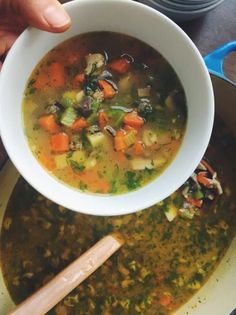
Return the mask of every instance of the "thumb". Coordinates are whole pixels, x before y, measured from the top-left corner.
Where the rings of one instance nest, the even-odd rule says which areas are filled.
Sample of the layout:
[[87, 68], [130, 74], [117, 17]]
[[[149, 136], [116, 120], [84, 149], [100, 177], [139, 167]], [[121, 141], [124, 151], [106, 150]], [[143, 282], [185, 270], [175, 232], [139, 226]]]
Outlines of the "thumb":
[[71, 21], [69, 16], [60, 3], [56, 0], [13, 0], [13, 6], [16, 11], [23, 17], [28, 24], [35, 27], [46, 31], [53, 32], [62, 32], [68, 29], [70, 25]]

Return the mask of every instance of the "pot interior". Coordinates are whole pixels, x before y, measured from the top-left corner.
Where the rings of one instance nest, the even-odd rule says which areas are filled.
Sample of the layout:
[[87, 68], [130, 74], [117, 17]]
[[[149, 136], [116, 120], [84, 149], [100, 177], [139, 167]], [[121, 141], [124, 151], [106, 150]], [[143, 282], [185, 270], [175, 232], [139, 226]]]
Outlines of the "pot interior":
[[[234, 197], [235, 187], [232, 178], [236, 178], [234, 162], [236, 159], [235, 141], [236, 129], [236, 122], [233, 114], [232, 103], [236, 96], [235, 87], [220, 79], [212, 77], [213, 83], [215, 90], [217, 114], [215, 125], [211, 141], [206, 156], [209, 156], [219, 173], [219, 175], [224, 171], [231, 180], [231, 197], [225, 193], [223, 198], [227, 199], [225, 205], [236, 205]], [[229, 314], [235, 306], [236, 295], [234, 287], [235, 268], [236, 264], [236, 237], [234, 237], [226, 254], [217, 268], [203, 287], [184, 305], [176, 312], [176, 315], [212, 314], [213, 310], [215, 315]], [[19, 175], [13, 166], [8, 162], [1, 173], [0, 192], [0, 224], [2, 224], [4, 213], [11, 195], [14, 188], [20, 185], [26, 185], [22, 178], [18, 182]], [[5, 286], [2, 274], [0, 272], [0, 314], [6, 314], [14, 305], [14, 304]], [[218, 154], [220, 149], [223, 154]], [[19, 199], [23, 196], [19, 194]], [[223, 294], [224, 291], [227, 295]]]

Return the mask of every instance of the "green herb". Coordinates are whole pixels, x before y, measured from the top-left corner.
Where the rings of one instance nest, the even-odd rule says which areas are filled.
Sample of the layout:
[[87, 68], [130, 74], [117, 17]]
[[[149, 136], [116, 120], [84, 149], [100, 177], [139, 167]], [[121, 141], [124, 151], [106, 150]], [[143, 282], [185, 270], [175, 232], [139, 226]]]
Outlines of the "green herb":
[[30, 80], [27, 87], [29, 88], [33, 87], [32, 86], [36, 81], [37, 80], [34, 79]]
[[36, 88], [32, 85], [37, 81], [35, 79], [31, 79], [33, 80], [30, 80], [27, 86], [27, 89], [25, 95], [26, 96], [33, 94], [36, 92]]
[[137, 176], [137, 174], [131, 171], [127, 171], [126, 173], [125, 171], [125, 175], [124, 173], [126, 179], [124, 183], [129, 190], [134, 190], [138, 188], [139, 186], [140, 188], [140, 180], [141, 178]]
[[96, 66], [94, 63], [90, 74], [85, 76], [85, 82], [82, 86], [86, 95], [89, 96], [93, 95], [93, 94], [98, 88], [98, 81], [97, 77], [96, 77], [92, 75], [96, 70]]
[[95, 71], [96, 73], [97, 67], [96, 63], [94, 63], [93, 62], [91, 71], [89, 75], [92, 76], [94, 73]]
[[79, 185], [79, 189], [83, 191], [87, 189], [88, 188], [87, 184], [83, 183], [85, 182], [80, 181]]
[[145, 168], [142, 172], [144, 175], [152, 175], [155, 171], [155, 169], [150, 169], [146, 167]]
[[126, 156], [127, 160], [131, 160], [132, 158], [132, 156], [130, 154], [126, 153], [125, 154], [125, 158]]
[[192, 195], [194, 199], [203, 199], [204, 197], [204, 195], [201, 190], [196, 190]]
[[72, 157], [73, 153], [73, 151], [69, 151], [66, 155], [67, 160], [68, 159]]
[[117, 192], [117, 189], [116, 184], [117, 184], [116, 180], [112, 180], [111, 183], [111, 187], [109, 191], [110, 194], [113, 194]]
[[70, 159], [69, 161], [68, 159], [68, 161], [70, 165], [73, 170], [73, 171], [78, 172], [83, 172], [85, 170], [85, 166], [81, 163], [79, 163], [76, 161]]
[[169, 229], [165, 230], [162, 236], [161, 240], [164, 240], [162, 241], [166, 240], [170, 240], [172, 236], [172, 232], [171, 228], [167, 228]]
[[181, 195], [177, 195], [173, 200], [173, 204], [178, 208], [180, 208], [181, 207], [183, 203], [183, 199]]
[[194, 274], [190, 280], [190, 283], [201, 282], [202, 282], [204, 277], [203, 274], [197, 272], [197, 273]]
[[35, 131], [40, 129], [40, 126], [38, 124], [34, 124], [33, 126], [33, 130], [35, 130]]
[[92, 113], [87, 120], [90, 125], [92, 125], [96, 123], [97, 121], [97, 114], [100, 107], [100, 104], [102, 104], [98, 101], [93, 99], [93, 100], [91, 104]]

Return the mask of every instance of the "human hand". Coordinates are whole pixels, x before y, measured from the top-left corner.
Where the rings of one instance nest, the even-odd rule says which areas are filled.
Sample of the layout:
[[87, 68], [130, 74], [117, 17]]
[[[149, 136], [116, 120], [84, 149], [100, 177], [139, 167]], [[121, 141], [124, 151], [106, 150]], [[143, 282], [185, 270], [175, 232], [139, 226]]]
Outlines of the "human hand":
[[45, 31], [54, 32], [62, 32], [69, 28], [70, 24], [70, 18], [61, 5], [57, 0], [0, 0], [0, 69], [1, 67], [1, 59], [8, 51], [13, 44], [16, 39], [25, 28], [29, 25], [36, 27]]

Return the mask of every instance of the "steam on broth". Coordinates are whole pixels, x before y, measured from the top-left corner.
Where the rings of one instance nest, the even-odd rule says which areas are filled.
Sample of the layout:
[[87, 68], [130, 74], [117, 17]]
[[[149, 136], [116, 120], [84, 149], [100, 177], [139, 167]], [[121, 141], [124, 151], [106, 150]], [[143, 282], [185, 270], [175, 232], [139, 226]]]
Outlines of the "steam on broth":
[[139, 188], [156, 178], [173, 160], [182, 142], [186, 125], [187, 113], [185, 96], [183, 88], [174, 70], [160, 54], [148, 45], [134, 38], [121, 34], [106, 32], [94, 32], [77, 36], [61, 44], [47, 54], [30, 76], [23, 101], [23, 112], [26, 134], [32, 151], [40, 163], [61, 181], [78, 189], [96, 193], [120, 194]]

